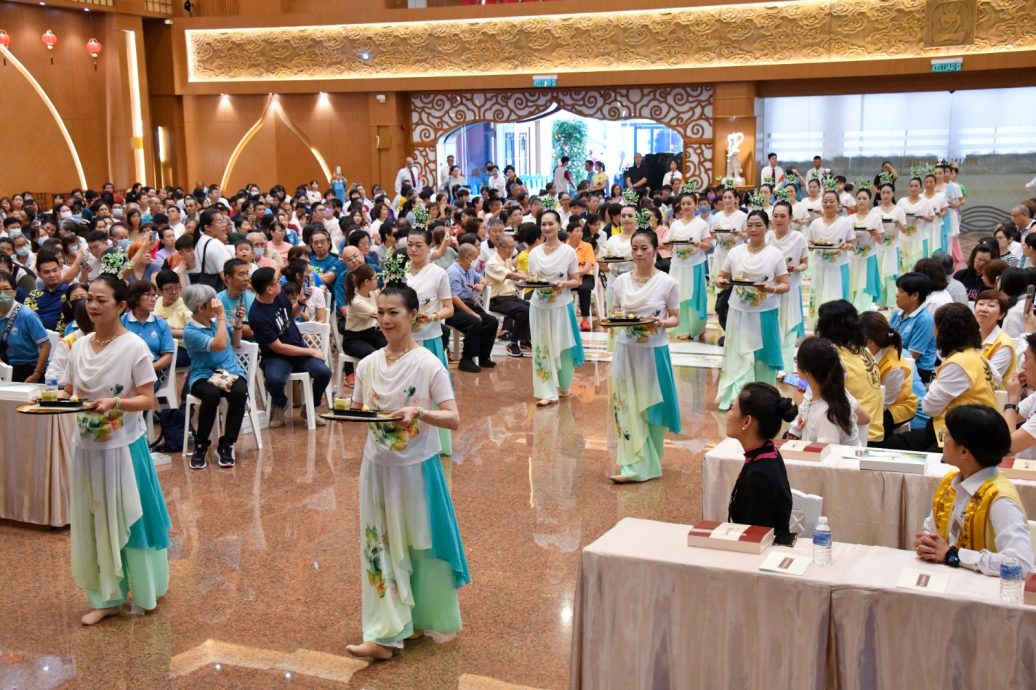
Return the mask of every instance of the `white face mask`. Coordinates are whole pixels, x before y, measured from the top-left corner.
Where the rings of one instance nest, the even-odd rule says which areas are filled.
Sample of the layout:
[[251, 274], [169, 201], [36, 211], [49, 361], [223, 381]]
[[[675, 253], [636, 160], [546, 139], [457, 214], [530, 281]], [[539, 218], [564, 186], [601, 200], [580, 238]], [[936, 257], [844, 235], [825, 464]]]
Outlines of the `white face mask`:
[[10, 238], [13, 239], [21, 236], [23, 231], [19, 228], [11, 228], [8, 232]]
[[61, 219], [71, 219], [72, 215], [71, 211], [63, 211], [59, 214]]
[[29, 247], [24, 245], [15, 250], [17, 255], [21, 257], [28, 256], [30, 252]]

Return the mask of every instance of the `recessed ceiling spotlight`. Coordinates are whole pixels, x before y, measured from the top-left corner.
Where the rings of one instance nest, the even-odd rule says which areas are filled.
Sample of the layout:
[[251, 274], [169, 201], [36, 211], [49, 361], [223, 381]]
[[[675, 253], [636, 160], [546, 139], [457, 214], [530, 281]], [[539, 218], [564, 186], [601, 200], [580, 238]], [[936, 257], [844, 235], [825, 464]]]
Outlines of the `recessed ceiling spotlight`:
[[366, 62], [370, 60], [370, 54], [368, 51], [364, 51], [359, 53], [359, 57], [362, 61]]

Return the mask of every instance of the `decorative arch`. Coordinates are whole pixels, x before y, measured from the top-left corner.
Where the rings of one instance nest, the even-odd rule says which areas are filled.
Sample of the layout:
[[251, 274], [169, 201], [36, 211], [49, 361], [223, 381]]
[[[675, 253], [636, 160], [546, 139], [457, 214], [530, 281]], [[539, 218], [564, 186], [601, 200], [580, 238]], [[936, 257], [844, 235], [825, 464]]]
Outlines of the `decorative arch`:
[[712, 120], [712, 86], [690, 86], [476, 92], [422, 93], [411, 94], [412, 143], [416, 163], [429, 180], [437, 179], [436, 145], [440, 137], [464, 125], [479, 122], [513, 122], [561, 109], [586, 117], [612, 121], [632, 119], [648, 119], [673, 129], [683, 138], [683, 170], [686, 180], [697, 180], [700, 189], [712, 180], [713, 133]]

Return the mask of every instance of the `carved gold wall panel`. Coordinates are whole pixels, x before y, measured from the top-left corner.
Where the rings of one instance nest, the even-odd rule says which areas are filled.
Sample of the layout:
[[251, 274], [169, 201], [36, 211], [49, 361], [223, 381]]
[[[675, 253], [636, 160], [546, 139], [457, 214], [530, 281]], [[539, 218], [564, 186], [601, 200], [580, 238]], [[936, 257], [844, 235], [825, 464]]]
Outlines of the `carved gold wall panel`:
[[634, 88], [477, 92], [428, 93], [412, 94], [410, 100], [415, 161], [429, 179], [435, 179], [433, 171], [437, 170], [436, 145], [441, 137], [463, 125], [479, 122], [514, 122], [560, 108], [582, 116], [606, 120], [648, 119], [670, 127], [683, 137], [684, 171], [688, 179], [696, 179], [702, 187], [710, 181], [712, 164], [712, 86], [675, 86]]
[[659, 70], [662, 83], [668, 69], [865, 60], [880, 58], [933, 57], [1036, 49], [1036, 22], [1032, 22], [1035, 0], [828, 0], [669, 9], [481, 19], [243, 29], [186, 29], [187, 82], [273, 81], [307, 79], [354, 80], [361, 79], [443, 77], [606, 71]]

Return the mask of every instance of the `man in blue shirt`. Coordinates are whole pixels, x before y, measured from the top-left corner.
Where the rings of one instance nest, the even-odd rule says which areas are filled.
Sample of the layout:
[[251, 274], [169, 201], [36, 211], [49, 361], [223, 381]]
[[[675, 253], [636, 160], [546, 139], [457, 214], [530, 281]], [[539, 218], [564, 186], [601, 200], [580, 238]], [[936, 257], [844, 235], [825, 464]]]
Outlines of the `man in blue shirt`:
[[313, 231], [310, 238], [310, 244], [312, 251], [310, 258], [310, 264], [314, 270], [314, 274], [319, 276], [325, 286], [332, 288], [339, 277], [344, 274], [345, 270], [338, 256], [330, 252], [331, 246], [330, 234], [322, 227]]
[[344, 332], [344, 328], [348, 306], [345, 295], [345, 282], [348, 271], [353, 270], [364, 264], [364, 259], [359, 249], [354, 246], [346, 246], [342, 252], [342, 270], [335, 283], [333, 293], [336, 308], [339, 313], [338, 323], [340, 332]]
[[485, 311], [480, 303], [484, 288], [482, 276], [474, 269], [473, 264], [478, 259], [479, 251], [474, 245], [464, 244], [459, 247], [456, 260], [447, 270], [454, 306], [454, 315], [446, 320], [446, 324], [462, 332], [464, 336], [462, 357], [458, 368], [462, 371], [477, 373], [484, 367], [491, 368], [496, 366], [491, 357], [498, 326], [498, 319]]
[[931, 379], [936, 361], [936, 346], [933, 317], [924, 305], [927, 297], [932, 290], [931, 280], [923, 273], [911, 272], [898, 277], [896, 303], [899, 308], [892, 317], [890, 325], [900, 333], [903, 347], [909, 351], [917, 363], [918, 374], [926, 385]]
[[228, 319], [233, 320], [240, 309], [242, 313], [242, 338], [252, 340], [254, 336], [249, 323], [248, 314], [255, 300], [255, 294], [251, 289], [249, 277], [250, 265], [242, 259], [235, 258], [225, 262], [223, 269], [224, 281], [226, 288], [217, 294], [224, 307], [225, 314]]
[[36, 269], [37, 274], [44, 284], [43, 289], [34, 289], [26, 295], [22, 301], [24, 305], [35, 312], [46, 329], [63, 333], [66, 325], [63, 318], [63, 310], [64, 298], [68, 288], [68, 284], [62, 281], [62, 265], [57, 255], [44, 249], [37, 258]]
[[[271, 396], [272, 407], [269, 424], [271, 428], [284, 426], [287, 402], [285, 387], [291, 374], [295, 372], [307, 372], [311, 379], [314, 407], [319, 406], [331, 378], [331, 373], [325, 362], [325, 353], [317, 349], [307, 347], [296, 325], [295, 317], [305, 309], [306, 297], [300, 294], [298, 307], [293, 309], [290, 301], [282, 292], [281, 284], [275, 277], [275, 269], [261, 268], [252, 273], [251, 284], [256, 296], [249, 313], [249, 319], [255, 340], [259, 346], [262, 357], [260, 363], [265, 375], [266, 387]], [[318, 416], [314, 421], [317, 426], [324, 426], [325, 422]]]
[[5, 271], [0, 271], [0, 360], [12, 367], [12, 382], [41, 383], [50, 354], [51, 346], [47, 333], [35, 312], [15, 302], [15, 281], [13, 276]]

